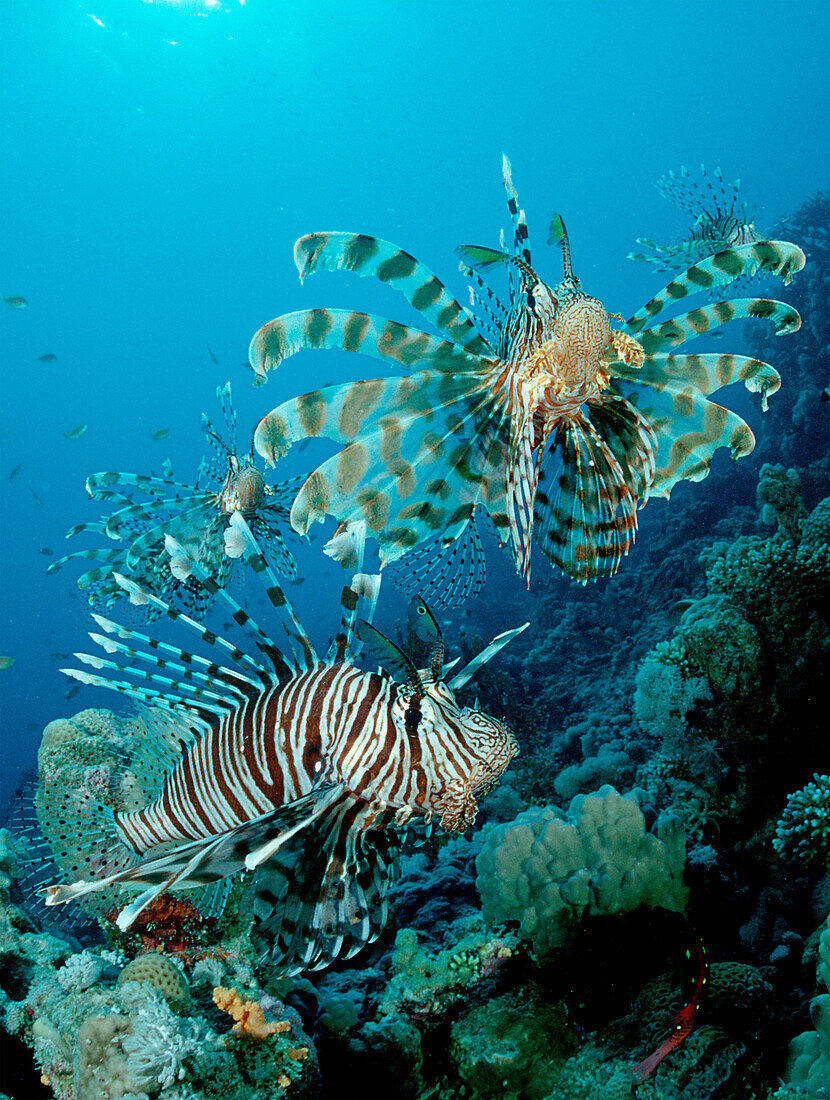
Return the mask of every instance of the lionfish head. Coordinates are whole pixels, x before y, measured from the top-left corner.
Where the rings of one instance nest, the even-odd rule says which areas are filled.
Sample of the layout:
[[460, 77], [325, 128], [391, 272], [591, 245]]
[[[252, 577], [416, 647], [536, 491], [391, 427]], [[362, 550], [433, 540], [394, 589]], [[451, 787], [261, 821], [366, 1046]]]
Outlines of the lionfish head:
[[230, 516], [238, 509], [244, 516], [256, 511], [262, 503], [266, 494], [265, 478], [256, 467], [247, 460], [241, 460], [235, 455], [229, 455], [229, 470], [219, 496], [219, 506], [223, 514]]
[[518, 745], [508, 726], [476, 708], [459, 708], [452, 691], [443, 681], [427, 684], [424, 695], [419, 701], [423, 718], [424, 732], [432, 731], [446, 743], [441, 747], [449, 751], [439, 753], [443, 760], [441, 790], [433, 805], [440, 814], [442, 827], [452, 830], [462, 830], [474, 822], [477, 812], [477, 799], [488, 793], [497, 783], [510, 762], [518, 752]]
[[518, 743], [507, 724], [475, 708], [464, 708], [460, 715], [466, 746], [475, 755], [475, 763], [469, 778], [471, 789], [479, 796], [486, 794], [499, 780], [511, 761], [519, 752]]

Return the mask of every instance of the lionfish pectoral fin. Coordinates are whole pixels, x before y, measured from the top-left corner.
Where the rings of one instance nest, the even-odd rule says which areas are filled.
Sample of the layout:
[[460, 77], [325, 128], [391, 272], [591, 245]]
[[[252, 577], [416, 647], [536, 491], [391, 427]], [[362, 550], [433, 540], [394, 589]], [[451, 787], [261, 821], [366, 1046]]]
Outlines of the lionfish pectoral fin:
[[292, 834], [307, 823], [314, 810], [314, 802], [332, 788], [320, 787], [310, 794], [287, 805], [221, 833], [187, 842], [161, 855], [151, 855], [128, 867], [102, 878], [50, 886], [42, 891], [48, 906], [62, 904], [111, 887], [144, 888], [136, 898], [120, 911], [116, 924], [125, 932], [145, 908], [163, 893], [204, 887], [244, 870], [249, 853], [272, 840], [275, 834]]
[[443, 533], [427, 540], [395, 561], [387, 569], [393, 582], [409, 594], [420, 594], [434, 608], [442, 609], [460, 606], [480, 592], [486, 578], [486, 563], [484, 547], [473, 516], [457, 536], [447, 542]]
[[284, 967], [285, 974], [320, 968], [339, 958], [348, 958], [377, 936], [386, 919], [386, 899], [394, 870], [397, 835], [385, 827], [394, 823], [394, 811], [360, 799], [343, 788], [337, 788], [306, 827], [295, 832], [289, 843], [280, 844], [256, 870], [253, 940], [264, 958]]

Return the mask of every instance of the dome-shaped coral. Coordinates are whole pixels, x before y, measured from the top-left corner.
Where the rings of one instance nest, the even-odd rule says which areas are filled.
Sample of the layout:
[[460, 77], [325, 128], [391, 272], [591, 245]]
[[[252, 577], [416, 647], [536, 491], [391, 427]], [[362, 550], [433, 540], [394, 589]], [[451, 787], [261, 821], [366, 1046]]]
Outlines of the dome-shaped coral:
[[565, 943], [584, 914], [612, 914], [657, 905], [676, 911], [684, 910], [688, 895], [682, 879], [685, 856], [685, 836], [678, 821], [663, 814], [658, 820], [654, 832], [647, 831], [643, 814], [633, 795], [622, 796], [607, 784], [594, 794], [574, 797], [566, 815], [553, 806], [531, 808], [506, 825], [497, 825], [486, 831], [482, 850], [477, 859], [477, 885], [482, 897], [485, 921], [490, 924], [518, 921], [521, 934], [541, 957], [548, 956]]
[[189, 987], [184, 975], [167, 956], [151, 952], [138, 956], [125, 966], [120, 973], [118, 979], [119, 986], [128, 981], [150, 982], [172, 1006], [182, 1007], [189, 1001]]

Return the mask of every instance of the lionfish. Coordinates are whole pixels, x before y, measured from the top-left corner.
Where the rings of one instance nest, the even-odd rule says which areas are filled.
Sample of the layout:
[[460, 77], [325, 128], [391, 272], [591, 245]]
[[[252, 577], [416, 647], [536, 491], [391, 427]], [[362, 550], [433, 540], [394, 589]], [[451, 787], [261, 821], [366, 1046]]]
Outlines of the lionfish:
[[[66, 538], [82, 533], [102, 534], [128, 545], [108, 549], [101, 547], [72, 553], [53, 562], [46, 571], [50, 574], [68, 562], [84, 560], [100, 563], [78, 577], [78, 588], [89, 592], [89, 603], [109, 607], [124, 594], [114, 578], [114, 573], [127, 574], [163, 598], [201, 614], [208, 592], [191, 581], [189, 562], [195, 559], [221, 587], [227, 586], [243, 548], [229, 522], [235, 510], [240, 510], [277, 570], [290, 578], [296, 577], [297, 565], [282, 537], [289, 528], [289, 507], [300, 481], [294, 479], [271, 488], [255, 464], [252, 445], [249, 454], [240, 455], [236, 442], [236, 419], [229, 383], [216, 391], [225, 421], [226, 437], [220, 436], [204, 413], [202, 426], [213, 454], [200, 465], [195, 484], [190, 486], [175, 481], [168, 463], [163, 477], [119, 472], [92, 473], [85, 485], [91, 498], [111, 503], [114, 510], [97, 522], [79, 524], [70, 529]], [[171, 539], [185, 548], [185, 555], [170, 553]], [[137, 493], [149, 499], [136, 501]]]
[[687, 237], [678, 243], [661, 245], [648, 238], [637, 238], [637, 244], [649, 251], [642, 253], [629, 253], [628, 259], [653, 263], [659, 271], [674, 272], [679, 265], [693, 263], [725, 250], [760, 241], [764, 237], [754, 226], [754, 215], [750, 214], [745, 201], [739, 201], [740, 179], [726, 184], [720, 167], [715, 167], [711, 178], [702, 163], [700, 169], [702, 183], [694, 180], [686, 166], [681, 166], [679, 176], [671, 170], [657, 182], [657, 188], [661, 195], [691, 216], [693, 220]]
[[[319, 658], [239, 510], [229, 520], [276, 613], [281, 647], [191, 558], [191, 576], [223, 604], [259, 654], [257, 659], [121, 575], [115, 578], [135, 602], [148, 602], [208, 643], [214, 659], [206, 659], [94, 615], [104, 634], [90, 634], [105, 656], [75, 655], [96, 671], [62, 670], [83, 683], [109, 688], [143, 703], [139, 757], [126, 765], [142, 780], [149, 803], [131, 812], [104, 804], [87, 790], [41, 794], [37, 803], [41, 826], [69, 882], [43, 889], [47, 905], [94, 898], [119, 886], [140, 892], [120, 910], [116, 925], [125, 931], [162, 892], [212, 888], [254, 870], [254, 938], [263, 955], [291, 972], [319, 968], [354, 953], [377, 936], [385, 921], [387, 894], [403, 829], [408, 821], [437, 819], [445, 830], [461, 830], [475, 820], [478, 798], [495, 784], [518, 749], [509, 727], [475, 708], [460, 708], [453, 693], [525, 626], [504, 633], [450, 678], [439, 623], [422, 599], [413, 602], [409, 617], [429, 656], [429, 668], [419, 670], [410, 656], [356, 614], [361, 596], [374, 608], [381, 577], [358, 573], [343, 590], [340, 628], [324, 660]], [[405, 679], [401, 683], [385, 672], [362, 672], [353, 661], [362, 641]]]
[[[429, 545], [450, 555], [480, 508], [488, 514], [502, 544], [510, 543], [518, 572], [529, 581], [532, 538], [551, 561], [579, 582], [615, 572], [634, 541], [637, 505], [651, 494], [667, 497], [678, 480], [704, 478], [716, 448], [726, 446], [736, 458], [754, 446], [753, 433], [740, 417], [707, 399], [717, 388], [738, 381], [765, 398], [780, 386], [779, 374], [768, 364], [737, 354], [675, 354], [671, 350], [732, 320], [751, 317], [772, 321], [778, 334], [793, 332], [801, 325], [797, 311], [783, 302], [754, 298], [720, 301], [662, 321], [667, 308], [690, 294], [722, 286], [745, 273], [762, 269], [789, 282], [806, 262], [801, 248], [787, 242], [761, 241], [720, 252], [688, 268], [616, 330], [603, 303], [585, 292], [572, 266], [569, 241], [561, 216], [553, 219], [550, 242], [560, 245], [565, 275], [554, 288], [544, 283], [532, 266], [527, 227], [505, 157], [503, 175], [513, 227], [513, 250], [468, 246], [459, 249], [476, 315], [462, 306], [432, 272], [410, 254], [379, 238], [343, 232], [312, 233], [296, 242], [294, 256], [301, 278], [315, 271], [343, 269], [375, 277], [402, 292], [439, 336], [367, 313], [321, 308], [291, 313], [269, 322], [253, 336], [249, 361], [261, 381], [287, 357], [304, 348], [335, 348], [392, 361], [410, 373], [322, 388], [283, 403], [263, 418], [255, 432], [255, 448], [273, 464], [299, 439], [322, 435], [345, 446], [308, 476], [291, 508], [291, 524], [300, 534], [329, 513], [343, 524], [363, 518], [379, 543], [382, 565]], [[509, 299], [503, 302], [477, 269], [505, 268], [509, 279]]]

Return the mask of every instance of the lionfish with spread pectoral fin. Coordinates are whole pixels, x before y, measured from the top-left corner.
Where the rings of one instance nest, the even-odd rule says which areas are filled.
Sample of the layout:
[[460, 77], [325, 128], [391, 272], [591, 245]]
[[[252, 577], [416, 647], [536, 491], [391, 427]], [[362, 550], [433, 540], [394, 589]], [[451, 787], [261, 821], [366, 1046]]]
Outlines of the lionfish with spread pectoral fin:
[[654, 264], [659, 271], [674, 272], [682, 265], [693, 263], [728, 249], [761, 241], [763, 237], [754, 224], [754, 215], [750, 214], [746, 201], [739, 201], [740, 180], [725, 183], [721, 169], [717, 166], [710, 175], [702, 163], [700, 169], [701, 182], [696, 181], [685, 166], [681, 166], [679, 175], [671, 170], [657, 182], [657, 188], [661, 195], [691, 216], [693, 220], [686, 238], [677, 243], [661, 245], [648, 238], [637, 238], [636, 243], [648, 251], [629, 254], [627, 258]]
[[[454, 692], [523, 627], [502, 634], [461, 670], [449, 675], [440, 627], [423, 600], [415, 600], [411, 617], [429, 654], [429, 669], [420, 671], [410, 657], [356, 613], [361, 596], [374, 608], [381, 577], [358, 573], [343, 591], [341, 625], [325, 659], [319, 659], [239, 510], [230, 519], [250, 566], [262, 577], [283, 641], [279, 645], [192, 559], [191, 576], [225, 607], [259, 657], [215, 634], [124, 577], [116, 578], [135, 602], [148, 602], [195, 634], [210, 647], [210, 659], [190, 653], [94, 615], [104, 634], [91, 634], [104, 656], [76, 654], [92, 671], [62, 670], [84, 683], [113, 689], [143, 704], [138, 754], [125, 763], [147, 795], [145, 808], [128, 810], [102, 803], [88, 790], [41, 792], [36, 802], [41, 826], [68, 881], [42, 890], [48, 905], [106, 897], [123, 932], [164, 892], [206, 891], [215, 910], [215, 885], [254, 870], [253, 934], [262, 954], [291, 972], [321, 967], [355, 953], [382, 929], [395, 855], [406, 822], [436, 816], [446, 830], [463, 829], [476, 818], [476, 800], [496, 783], [518, 748], [506, 724], [455, 702]], [[403, 679], [358, 669], [353, 660], [362, 642]], [[118, 887], [139, 892], [127, 906], [111, 897]]]
[[[716, 389], [738, 380], [765, 398], [781, 384], [777, 372], [767, 364], [739, 354], [674, 354], [675, 348], [734, 319], [752, 317], [771, 321], [780, 335], [800, 327], [798, 312], [781, 301], [753, 298], [720, 301], [665, 320], [666, 309], [686, 296], [724, 286], [743, 274], [763, 269], [789, 282], [806, 262], [801, 248], [787, 242], [760, 241], [718, 253], [684, 271], [617, 330], [603, 304], [585, 292], [572, 267], [568, 237], [561, 217], [554, 217], [550, 239], [561, 247], [565, 276], [555, 288], [544, 283], [532, 266], [526, 222], [504, 159], [504, 179], [513, 226], [513, 249], [470, 246], [460, 249], [476, 319], [419, 260], [388, 242], [363, 235], [335, 232], [310, 234], [297, 242], [294, 256], [302, 278], [315, 271], [344, 269], [378, 279], [401, 291], [439, 335], [361, 312], [320, 308], [284, 315], [260, 328], [251, 343], [250, 362], [260, 380], [289, 356], [305, 348], [340, 349], [391, 361], [410, 373], [327, 387], [285, 402], [262, 419], [255, 433], [255, 449], [273, 464], [298, 440], [321, 435], [345, 446], [308, 477], [292, 506], [291, 523], [300, 534], [329, 513], [343, 524], [363, 518], [378, 541], [383, 565], [432, 540], [450, 552], [479, 509], [489, 514], [501, 542], [510, 544], [518, 571], [529, 580], [532, 538], [554, 564], [581, 582], [614, 572], [634, 541], [637, 506], [651, 494], [667, 496], [678, 480], [704, 478], [715, 450], [725, 445], [736, 458], [752, 449], [755, 437], [741, 418], [708, 399]], [[510, 295], [504, 303], [479, 271], [506, 269]]]
[[[275, 569], [289, 577], [296, 577], [296, 563], [282, 536], [290, 529], [288, 509], [301, 481], [293, 479], [271, 488], [255, 464], [253, 453], [241, 455], [236, 444], [236, 419], [229, 382], [217, 391], [227, 430], [224, 439], [203, 414], [203, 428], [212, 452], [211, 459], [202, 461], [194, 486], [175, 481], [168, 463], [163, 477], [117, 472], [96, 473], [87, 478], [86, 487], [91, 498], [111, 503], [113, 511], [97, 522], [75, 525], [66, 537], [82, 533], [103, 534], [123, 545], [74, 552], [53, 562], [46, 572], [52, 573], [68, 562], [85, 560], [99, 563], [79, 576], [77, 587], [89, 593], [89, 603], [108, 607], [125, 594], [113, 578], [115, 573], [128, 575], [164, 599], [201, 615], [207, 595], [205, 588], [190, 581], [189, 560], [196, 560], [221, 587], [227, 586], [243, 549], [230, 524], [230, 516], [240, 509]], [[170, 552], [170, 538], [185, 548], [185, 556]]]

